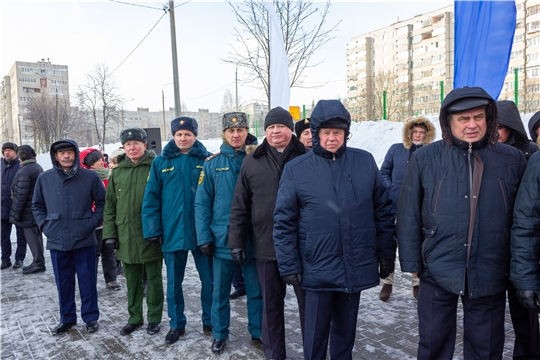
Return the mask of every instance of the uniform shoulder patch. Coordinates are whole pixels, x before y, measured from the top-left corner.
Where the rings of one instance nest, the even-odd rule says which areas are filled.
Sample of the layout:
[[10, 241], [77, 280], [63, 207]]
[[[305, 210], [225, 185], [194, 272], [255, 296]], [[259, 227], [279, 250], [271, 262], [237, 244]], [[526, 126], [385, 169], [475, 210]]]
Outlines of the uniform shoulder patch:
[[205, 161], [207, 162], [221, 154], [221, 152], [218, 152], [206, 158]]
[[198, 181], [198, 185], [199, 185], [203, 182], [204, 176], [204, 171], [203, 169], [200, 173], [199, 179]]

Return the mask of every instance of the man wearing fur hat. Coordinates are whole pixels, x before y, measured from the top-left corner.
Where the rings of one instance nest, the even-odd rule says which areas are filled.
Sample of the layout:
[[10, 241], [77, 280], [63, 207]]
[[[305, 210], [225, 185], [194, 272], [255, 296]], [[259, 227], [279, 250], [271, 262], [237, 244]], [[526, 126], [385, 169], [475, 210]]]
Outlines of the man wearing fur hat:
[[[3, 270], [12, 266], [11, 257], [12, 252], [11, 237], [12, 224], [9, 222], [9, 218], [12, 204], [11, 189], [14, 177], [20, 167], [20, 162], [17, 156], [17, 145], [11, 142], [7, 142], [2, 145], [1, 174], [2, 179], [1, 188], [1, 262], [0, 268]], [[23, 262], [26, 255], [26, 240], [23, 228], [16, 226], [17, 246], [15, 257], [15, 263], [12, 268], [19, 268], [23, 266]]]
[[164, 148], [162, 152], [152, 163], [143, 201], [143, 237], [148, 241], [161, 243], [167, 270], [167, 300], [170, 330], [166, 337], [166, 343], [171, 344], [177, 341], [180, 335], [184, 334], [187, 320], [184, 311], [185, 306], [182, 285], [189, 252], [191, 251], [201, 282], [202, 328], [204, 332], [211, 332], [212, 283], [209, 259], [198, 249], [195, 225], [194, 204], [197, 184], [204, 161], [210, 154], [202, 143], [197, 140], [198, 124], [194, 118], [182, 116], [171, 121], [171, 132], [173, 137]]
[[[103, 245], [102, 230], [103, 232], [103, 225], [102, 224], [95, 230], [98, 243], [96, 250], [96, 272], [101, 256], [103, 274], [107, 289], [119, 291], [121, 286], [117, 283], [117, 261], [114, 249]], [[105, 165], [103, 154], [98, 149], [92, 148], [87, 148], [81, 152], [80, 157], [82, 167], [96, 172], [104, 184], [105, 188], [107, 188], [110, 171]]]
[[36, 182], [38, 177], [43, 171], [42, 167], [36, 162], [36, 154], [31, 146], [27, 145], [23, 145], [17, 148], [17, 155], [21, 163], [12, 185], [12, 191], [13, 202], [10, 214], [10, 222], [23, 228], [27, 243], [33, 257], [33, 262], [29, 265], [22, 268], [23, 274], [31, 274], [45, 271], [44, 247], [43, 242], [42, 233], [35, 221], [32, 211], [32, 199]]
[[[212, 328], [213, 338], [212, 351], [219, 354], [224, 350], [226, 340], [229, 334], [230, 314], [229, 294], [232, 280], [237, 266], [229, 248], [229, 239], [228, 234], [231, 204], [235, 185], [240, 171], [241, 165], [248, 151], [252, 151], [258, 141], [255, 137], [247, 132], [249, 128], [247, 115], [241, 111], [223, 114], [223, 142], [219, 152], [206, 159], [199, 180], [199, 184], [195, 200], [195, 214], [197, 237], [197, 241], [201, 251], [213, 261]], [[253, 341], [260, 342], [261, 332], [262, 303], [261, 292], [257, 276], [257, 269], [251, 248], [251, 238], [246, 234], [247, 249], [246, 256], [239, 262], [242, 268], [247, 296], [248, 329]]]
[[280, 106], [270, 110], [266, 116], [264, 125], [266, 136], [263, 142], [253, 153], [248, 155], [242, 165], [232, 201], [229, 232], [229, 246], [234, 259], [240, 263], [247, 250], [246, 240], [252, 225], [254, 230], [253, 247], [262, 292], [264, 307], [262, 330], [262, 342], [266, 359], [286, 359], [284, 307], [284, 298], [286, 294], [286, 283], [294, 286], [299, 306], [301, 327], [303, 331], [305, 296], [300, 284], [290, 279], [283, 279], [279, 273], [273, 235], [274, 218], [273, 214], [279, 182], [285, 163], [307, 152], [304, 146], [293, 133], [294, 126], [291, 114]]
[[[392, 201], [392, 206], [394, 213], [396, 212], [399, 193], [407, 166], [413, 153], [422, 146], [429, 144], [435, 139], [435, 129], [432, 123], [426, 117], [418, 117], [408, 120], [403, 127], [403, 142], [394, 144], [391, 146], [386, 155], [380, 170], [382, 176], [389, 190]], [[380, 300], [385, 301], [389, 299], [392, 292], [394, 273], [392, 272], [387, 278], [383, 279], [383, 286], [379, 295]], [[413, 296], [417, 299], [419, 286], [419, 279], [417, 275], [412, 275]]]
[[296, 122], [294, 127], [295, 129], [296, 136], [298, 137], [299, 141], [307, 147], [311, 147], [312, 145], [312, 135], [310, 125], [310, 118], [306, 118]]
[[63, 334], [77, 323], [75, 296], [75, 276], [77, 276], [81, 301], [81, 316], [89, 333], [99, 330], [99, 314], [96, 282], [95, 255], [97, 242], [94, 229], [102, 223], [105, 200], [105, 188], [96, 173], [80, 167], [79, 152], [76, 141], [65, 139], [52, 144], [50, 150], [52, 169], [43, 172], [37, 179], [32, 201], [32, 209], [36, 223], [46, 236], [58, 290], [60, 310], [60, 324], [52, 330], [53, 335]]
[[143, 311], [144, 288], [143, 283], [143, 271], [146, 271], [148, 278], [148, 292], [146, 297], [147, 307], [147, 333], [152, 335], [158, 332], [162, 316], [164, 298], [162, 276], [162, 268], [163, 256], [161, 245], [157, 239], [146, 240], [143, 235], [142, 220], [142, 202], [152, 162], [156, 156], [152, 150], [147, 150], [147, 134], [142, 128], [129, 128], [123, 130], [119, 136], [126, 153], [117, 156], [118, 167], [114, 169], [110, 175], [106, 195], [106, 202], [104, 216], [103, 237], [105, 245], [116, 249], [116, 256], [123, 264], [127, 288], [129, 321], [120, 331], [120, 335], [128, 335], [142, 326], [144, 322]]
[[399, 196], [397, 214], [397, 235], [401, 267], [404, 272], [418, 273], [421, 281], [418, 297], [419, 339], [418, 359], [449, 359], [453, 357], [456, 335], [456, 315], [458, 298], [462, 299], [464, 316], [463, 356], [467, 359], [501, 359], [504, 346], [504, 331], [506, 296], [510, 269], [510, 229], [512, 225], [512, 211], [517, 190], [527, 163], [523, 153], [514, 148], [497, 142], [497, 127], [498, 113], [496, 103], [486, 91], [479, 87], [465, 87], [452, 90], [443, 101], [439, 118], [443, 139], [416, 151], [410, 160]]

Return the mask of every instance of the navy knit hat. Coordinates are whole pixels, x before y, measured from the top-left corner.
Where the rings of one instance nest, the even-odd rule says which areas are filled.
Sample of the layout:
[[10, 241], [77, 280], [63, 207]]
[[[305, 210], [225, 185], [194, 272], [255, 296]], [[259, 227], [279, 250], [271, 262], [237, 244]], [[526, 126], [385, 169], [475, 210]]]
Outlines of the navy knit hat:
[[15, 151], [17, 151], [17, 145], [15, 143], [9, 142], [7, 142], [2, 145], [2, 154], [3, 154], [5, 149], [11, 149]]
[[190, 131], [196, 136], [198, 136], [198, 125], [197, 121], [193, 118], [184, 116], [181, 116], [171, 121], [171, 132], [173, 136], [179, 130], [186, 130]]
[[140, 128], [128, 128], [121, 131], [120, 138], [122, 145], [129, 141], [138, 141], [142, 142], [146, 144], [147, 142], [147, 136], [146, 131]]
[[267, 127], [274, 124], [282, 124], [288, 127], [294, 132], [294, 125], [293, 121], [292, 116], [290, 112], [278, 106], [278, 107], [271, 109], [266, 116], [264, 126], [265, 131]]

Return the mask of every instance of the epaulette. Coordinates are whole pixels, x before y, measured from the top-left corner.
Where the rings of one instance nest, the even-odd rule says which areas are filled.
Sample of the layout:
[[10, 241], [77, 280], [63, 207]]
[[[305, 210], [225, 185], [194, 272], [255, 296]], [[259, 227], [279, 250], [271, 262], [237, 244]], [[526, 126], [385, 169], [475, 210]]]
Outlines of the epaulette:
[[206, 158], [205, 161], [207, 162], [219, 155], [222, 153], [220, 152], [218, 152]]

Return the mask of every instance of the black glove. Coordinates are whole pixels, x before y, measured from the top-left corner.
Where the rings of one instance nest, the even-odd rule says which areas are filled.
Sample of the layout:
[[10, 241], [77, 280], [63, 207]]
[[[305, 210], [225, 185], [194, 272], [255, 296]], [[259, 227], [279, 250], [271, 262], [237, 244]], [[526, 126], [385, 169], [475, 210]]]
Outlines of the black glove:
[[158, 245], [163, 245], [163, 240], [161, 235], [159, 235], [157, 236], [144, 239], [150, 243]]
[[238, 265], [243, 266], [244, 260], [246, 260], [245, 252], [244, 249], [238, 248], [233, 248], [229, 250], [233, 259]]
[[118, 240], [119, 239], [112, 238], [104, 240], [104, 245], [109, 248], [112, 249], [117, 249], [119, 248], [119, 244]]
[[209, 258], [212, 258], [213, 256], [214, 250], [214, 246], [213, 242], [209, 242], [204, 244], [199, 247], [200, 251]]
[[516, 294], [521, 305], [527, 309], [533, 311], [540, 312], [540, 290], [517, 290]]
[[300, 285], [302, 281], [302, 274], [300, 273], [297, 274], [283, 277], [283, 279], [287, 284], [295, 286], [300, 286]]
[[379, 259], [379, 276], [382, 280], [383, 279], [387, 278], [390, 274], [394, 272], [395, 266], [395, 261], [386, 260], [382, 259]]

